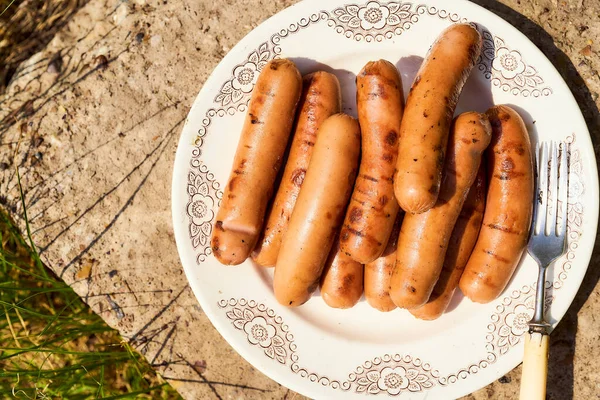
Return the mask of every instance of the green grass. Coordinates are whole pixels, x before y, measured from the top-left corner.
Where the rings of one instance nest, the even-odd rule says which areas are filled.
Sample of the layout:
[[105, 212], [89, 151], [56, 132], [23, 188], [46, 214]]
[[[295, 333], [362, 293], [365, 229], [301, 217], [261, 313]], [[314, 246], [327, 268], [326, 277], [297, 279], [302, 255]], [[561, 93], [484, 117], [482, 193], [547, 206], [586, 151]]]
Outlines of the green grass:
[[155, 373], [143, 357], [136, 352], [112, 329], [82, 301], [74, 291], [43, 265], [31, 242], [27, 243], [19, 233], [11, 219], [4, 211], [0, 210], [0, 398], [59, 399], [94, 399], [142, 398], [163, 399], [179, 398], [178, 394]]
[[[136, 398], [167, 399], [180, 398], [176, 391], [161, 379], [142, 356], [134, 350], [111, 328], [83, 302], [73, 290], [43, 265], [35, 249], [27, 222], [25, 239], [6, 212], [0, 209], [0, 398], [41, 399], [103, 399]], [[41, 0], [32, 7], [18, 7], [21, 1], [0, 0], [0, 61], [0, 92], [11, 76], [6, 74], [51, 39], [56, 31], [78, 8], [84, 2], [80, 0], [55, 1]]]

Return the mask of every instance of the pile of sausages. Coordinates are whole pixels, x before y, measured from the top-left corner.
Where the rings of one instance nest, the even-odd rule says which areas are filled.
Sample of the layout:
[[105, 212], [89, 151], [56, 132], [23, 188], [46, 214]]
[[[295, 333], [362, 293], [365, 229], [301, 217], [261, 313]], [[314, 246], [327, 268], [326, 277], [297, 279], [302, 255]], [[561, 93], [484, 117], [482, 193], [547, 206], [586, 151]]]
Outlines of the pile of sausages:
[[341, 89], [335, 75], [321, 71], [302, 77], [293, 62], [285, 59], [273, 60], [263, 68], [254, 89], [231, 171], [216, 220], [211, 245], [215, 257], [225, 265], [238, 265], [250, 257], [260, 266], [274, 266], [274, 292], [279, 304], [292, 307], [305, 303], [319, 286], [323, 300], [331, 307], [350, 308], [364, 295], [369, 304], [382, 312], [403, 307], [420, 319], [436, 319], [446, 310], [457, 286], [471, 300], [485, 304], [499, 296], [510, 280], [527, 242], [532, 211], [533, 189], [533, 168], [529, 135], [519, 114], [507, 106], [495, 106], [485, 113], [467, 112], [453, 118], [460, 93], [481, 52], [481, 37], [477, 30], [467, 24], [456, 24], [443, 31], [430, 50], [415, 79], [404, 104], [402, 83], [396, 66], [384, 60], [367, 63], [356, 79], [358, 120], [341, 113]]

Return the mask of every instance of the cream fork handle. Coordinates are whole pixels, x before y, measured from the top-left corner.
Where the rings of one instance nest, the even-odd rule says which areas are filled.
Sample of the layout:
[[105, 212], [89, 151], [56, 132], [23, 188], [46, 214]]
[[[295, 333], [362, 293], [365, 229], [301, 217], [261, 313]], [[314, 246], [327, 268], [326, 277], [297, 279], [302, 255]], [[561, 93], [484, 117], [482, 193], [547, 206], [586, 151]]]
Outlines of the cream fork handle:
[[520, 400], [544, 400], [546, 397], [546, 390], [548, 363], [549, 336], [547, 334], [535, 333], [525, 333], [525, 349], [522, 370], [522, 374], [520, 390]]

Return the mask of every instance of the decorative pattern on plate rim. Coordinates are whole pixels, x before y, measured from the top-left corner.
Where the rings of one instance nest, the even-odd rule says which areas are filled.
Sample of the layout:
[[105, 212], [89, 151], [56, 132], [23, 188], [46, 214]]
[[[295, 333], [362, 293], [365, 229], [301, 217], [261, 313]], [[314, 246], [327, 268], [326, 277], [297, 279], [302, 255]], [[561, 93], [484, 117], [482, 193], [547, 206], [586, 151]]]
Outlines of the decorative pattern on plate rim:
[[[464, 379], [495, 362], [498, 356], [493, 350], [493, 344], [488, 345], [488, 354], [487, 358], [447, 376], [441, 376], [438, 370], [432, 369], [431, 365], [409, 355], [388, 354], [366, 361], [351, 372], [346, 380], [336, 380], [324, 375], [320, 375], [300, 366], [294, 336], [281, 317], [270, 308], [253, 300], [231, 298], [220, 300], [217, 305], [225, 310], [225, 314], [235, 328], [246, 335], [249, 344], [262, 349], [265, 355], [283, 365], [289, 367], [291, 371], [312, 382], [338, 390], [348, 391], [352, 389], [357, 393], [372, 395], [384, 393], [395, 397], [407, 392], [420, 392], [428, 390], [436, 385], [445, 386], [456, 383], [459, 379]], [[515, 320], [521, 321], [522, 315], [513, 316], [524, 306], [516, 303], [513, 308], [509, 308], [511, 301], [505, 300], [505, 320], [509, 330], [519, 329], [520, 325], [514, 323]], [[533, 308], [524, 311], [528, 315], [533, 314]], [[523, 332], [515, 331], [522, 336]], [[501, 336], [498, 341], [504, 341]]]
[[422, 4], [416, 6], [416, 10], [417, 14], [422, 15], [427, 14], [430, 16], [436, 16], [442, 19], [446, 19], [454, 23], [458, 22], [463, 23], [469, 22], [466, 18], [461, 17], [456, 13], [452, 13], [444, 9], [439, 9], [434, 6], [429, 6]]
[[220, 302], [219, 306], [223, 307], [230, 306], [230, 311], [227, 311], [226, 316], [231, 320], [234, 327], [245, 332], [248, 342], [252, 345], [257, 345], [263, 348], [266, 355], [284, 365], [289, 363], [288, 351], [290, 351], [288, 342], [293, 341], [293, 337], [288, 331], [287, 325], [283, 324], [281, 318], [275, 315], [274, 311], [261, 304], [257, 305], [254, 301], [247, 302], [244, 298], [238, 301]]
[[234, 327], [246, 335], [249, 344], [263, 348], [265, 355], [275, 360], [280, 364], [289, 367], [291, 371], [313, 382], [336, 389], [349, 390], [352, 385], [347, 381], [342, 382], [312, 373], [300, 367], [298, 363], [297, 347], [294, 341], [294, 336], [289, 330], [288, 325], [284, 323], [282, 318], [266, 305], [242, 298], [238, 299], [232, 298], [228, 300], [220, 300], [217, 305], [226, 311], [226, 315]]
[[418, 15], [412, 10], [413, 6], [412, 3], [404, 2], [390, 2], [384, 3], [377, 1], [370, 1], [365, 4], [350, 4], [334, 9], [328, 16], [328, 26], [334, 28], [336, 32], [354, 40], [370, 42], [374, 40], [380, 42], [385, 38], [390, 39], [395, 36], [400, 35], [418, 21]]
[[202, 151], [202, 147], [207, 130], [212, 118], [217, 115], [216, 111], [211, 109], [207, 113], [202, 122], [202, 126], [199, 130], [194, 142], [195, 146], [192, 151], [188, 173], [187, 185], [188, 201], [186, 208], [186, 212], [189, 222], [189, 235], [192, 246], [197, 252], [196, 259], [197, 264], [203, 263], [212, 252], [210, 245], [210, 236], [212, 232], [212, 224], [215, 214], [215, 208], [219, 206], [223, 193], [220, 189], [220, 185], [208, 168], [201, 160]]
[[[282, 365], [287, 366], [295, 373], [314, 382], [333, 389], [346, 391], [352, 389], [357, 393], [363, 393], [371, 395], [386, 393], [391, 396], [398, 396], [406, 392], [423, 392], [437, 385], [446, 386], [467, 378], [492, 364], [512, 347], [519, 343], [521, 336], [527, 331], [527, 323], [533, 314], [533, 300], [534, 288], [526, 287], [505, 298], [491, 318], [491, 323], [487, 326], [490, 333], [486, 336], [488, 356], [482, 360], [447, 376], [441, 376], [438, 370], [432, 369], [431, 365], [409, 355], [389, 354], [365, 362], [348, 375], [348, 380], [337, 380], [312, 372], [300, 366], [294, 337], [281, 317], [270, 308], [253, 300], [239, 299], [220, 300], [217, 305], [224, 309], [227, 317], [235, 328], [246, 335], [249, 344], [263, 349], [265, 355]], [[530, 295], [525, 300], [521, 299], [525, 293]]]
[[493, 36], [489, 31], [480, 29], [480, 33], [482, 34], [483, 46], [481, 55], [478, 61], [478, 69], [483, 72], [485, 77], [491, 80], [493, 85], [499, 87], [504, 91], [516, 95], [539, 97], [540, 95], [545, 96], [552, 94], [552, 89], [543, 85], [544, 81], [537, 71], [533, 66], [526, 64], [520, 52], [516, 50], [511, 50], [505, 43], [504, 39], [497, 36]]
[[365, 393], [375, 395], [382, 393], [386, 393], [391, 396], [397, 396], [405, 392], [420, 392], [424, 390], [432, 388], [435, 384], [435, 380], [439, 377], [439, 372], [431, 369], [430, 365], [422, 362], [419, 358], [414, 358], [409, 355], [403, 355], [397, 354], [391, 355], [387, 354], [382, 357], [377, 357], [371, 361], [367, 361], [361, 366], [357, 367], [355, 371], [349, 374], [349, 381], [355, 384], [355, 391], [358, 393]]
[[[507, 353], [509, 349], [515, 346], [520, 342], [522, 335], [528, 331], [528, 323], [533, 317], [535, 302], [535, 285], [524, 286], [519, 290], [515, 290], [510, 295], [503, 298], [501, 303], [496, 306], [496, 311], [491, 317], [491, 322], [488, 326], [488, 335], [486, 336], [487, 346], [487, 350], [498, 356], [501, 356]], [[546, 286], [547, 295], [545, 302], [545, 308], [549, 309], [554, 298], [551, 294], [549, 281]]]
[[215, 97], [214, 102], [223, 107], [236, 104], [245, 98], [248, 99], [253, 89], [259, 75], [263, 68], [270, 60], [274, 58], [274, 53], [269, 42], [264, 42], [258, 46], [257, 50], [250, 53], [245, 61], [233, 68], [232, 77], [222, 85], [218, 95]]
[[278, 56], [282, 51], [280, 46], [281, 40], [291, 34], [297, 33], [302, 29], [307, 28], [309, 25], [314, 24], [327, 19], [329, 14], [325, 11], [321, 11], [311, 15], [307, 18], [301, 18], [297, 23], [293, 23], [288, 26], [288, 28], [284, 28], [272, 35], [270, 40], [273, 45], [274, 53]]

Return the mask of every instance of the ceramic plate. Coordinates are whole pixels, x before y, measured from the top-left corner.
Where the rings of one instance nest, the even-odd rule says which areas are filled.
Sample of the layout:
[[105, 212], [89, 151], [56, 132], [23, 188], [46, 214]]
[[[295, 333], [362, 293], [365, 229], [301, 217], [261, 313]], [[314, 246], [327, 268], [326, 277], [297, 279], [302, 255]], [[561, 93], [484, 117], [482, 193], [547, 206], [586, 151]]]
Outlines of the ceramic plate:
[[277, 304], [272, 291], [272, 270], [255, 266], [249, 261], [237, 267], [222, 267], [211, 254], [210, 239], [212, 225], [232, 163], [248, 102], [259, 71], [270, 59], [282, 57], [294, 59], [303, 74], [324, 68], [336, 74], [342, 84], [344, 111], [355, 116], [355, 76], [368, 60], [384, 58], [398, 65], [406, 93], [429, 46], [443, 29], [455, 22], [471, 22], [483, 36], [483, 52], [460, 98], [457, 113], [469, 110], [484, 111], [493, 104], [510, 104], [521, 113], [533, 140], [568, 140], [571, 160], [568, 211], [568, 251], [548, 273], [549, 314], [553, 327], [562, 318], [578, 290], [591, 255], [598, 221], [598, 180], [592, 143], [580, 111], [570, 91], [553, 66], [525, 36], [499, 17], [467, 1], [430, 0], [414, 3], [381, 1], [305, 0], [272, 17], [247, 35], [219, 64], [196, 99], [184, 127], [177, 152], [172, 189], [172, 209], [178, 249], [188, 280], [201, 306], [219, 332], [251, 364], [276, 381], [304, 395], [319, 399], [383, 397], [450, 399], [465, 395], [491, 383], [515, 367], [522, 359], [522, 336], [532, 315], [537, 266], [529, 256], [525, 256], [508, 288], [495, 302], [478, 306], [457, 294], [447, 313], [433, 323], [416, 320], [406, 310], [380, 314], [363, 300], [351, 310], [329, 309], [317, 295], [300, 308], [288, 309]]

